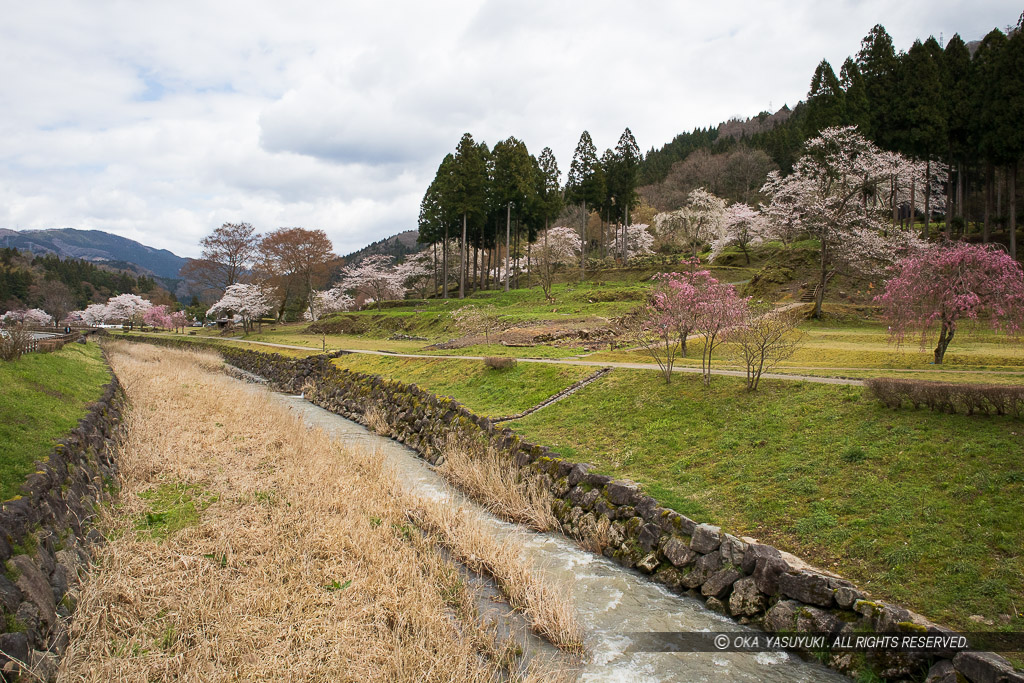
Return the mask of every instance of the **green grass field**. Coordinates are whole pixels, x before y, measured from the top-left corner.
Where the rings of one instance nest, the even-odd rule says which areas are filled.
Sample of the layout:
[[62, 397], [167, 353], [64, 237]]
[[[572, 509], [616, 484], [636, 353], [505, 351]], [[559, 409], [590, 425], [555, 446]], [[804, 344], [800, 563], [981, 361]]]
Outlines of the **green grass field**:
[[415, 384], [431, 392], [456, 399], [478, 414], [493, 417], [515, 414], [535, 405], [593, 372], [593, 368], [539, 364], [518, 363], [515, 367], [499, 370], [486, 368], [482, 361], [439, 360], [398, 358], [354, 354], [339, 357], [334, 362], [339, 367]]
[[54, 444], [68, 433], [86, 413], [88, 405], [102, 396], [102, 386], [110, 381], [110, 374], [95, 343], [83, 344], [68, 344], [62, 350], [51, 353], [30, 353], [13, 362], [0, 362], [0, 457], [0, 500], [7, 500], [17, 495], [26, 476], [34, 471], [36, 461], [47, 457]]

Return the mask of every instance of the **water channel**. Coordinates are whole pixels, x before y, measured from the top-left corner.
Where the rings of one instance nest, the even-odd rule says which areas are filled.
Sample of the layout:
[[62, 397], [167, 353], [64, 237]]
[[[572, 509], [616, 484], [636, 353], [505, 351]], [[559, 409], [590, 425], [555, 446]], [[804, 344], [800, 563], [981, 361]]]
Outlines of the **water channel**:
[[[641, 682], [680, 681], [806, 682], [849, 681], [845, 676], [787, 653], [629, 652], [630, 633], [657, 632], [709, 632], [742, 631], [747, 628], [706, 609], [703, 603], [693, 598], [676, 595], [641, 574], [576, 547], [572, 541], [556, 533], [534, 533], [498, 519], [454, 489], [409, 448], [295, 396], [271, 393], [272, 399], [295, 410], [309, 426], [323, 429], [326, 433], [349, 444], [374, 451], [390, 464], [399, 480], [413, 492], [456, 505], [477, 516], [499, 540], [515, 533], [521, 540], [521, 554], [560, 585], [570, 585], [578, 616], [586, 633], [587, 661], [578, 668], [580, 681], [622, 681]], [[529, 651], [550, 656], [554, 649], [535, 642]]]

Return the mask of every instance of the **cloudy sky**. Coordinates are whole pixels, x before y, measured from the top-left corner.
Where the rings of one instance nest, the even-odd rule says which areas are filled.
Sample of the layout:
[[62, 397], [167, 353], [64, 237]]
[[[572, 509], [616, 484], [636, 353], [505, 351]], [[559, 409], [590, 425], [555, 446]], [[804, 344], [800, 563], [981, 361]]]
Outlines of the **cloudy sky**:
[[325, 229], [340, 254], [416, 225], [419, 201], [440, 160], [466, 130], [490, 144], [514, 134], [534, 153], [552, 146], [564, 174], [582, 129], [589, 129], [600, 151], [613, 146], [627, 125], [643, 150], [663, 145], [680, 132], [794, 103], [805, 95], [815, 66], [824, 56], [837, 67], [875, 23], [883, 23], [901, 50], [916, 38], [958, 32], [968, 41], [1017, 20], [1021, 8], [1017, 2], [922, 0], [639, 2], [531, 0], [472, 2], [315, 2], [228, 1], [0, 2], [0, 229], [68, 227], [105, 230], [186, 256], [198, 256], [198, 240], [223, 222], [248, 221], [262, 231], [295, 226]]

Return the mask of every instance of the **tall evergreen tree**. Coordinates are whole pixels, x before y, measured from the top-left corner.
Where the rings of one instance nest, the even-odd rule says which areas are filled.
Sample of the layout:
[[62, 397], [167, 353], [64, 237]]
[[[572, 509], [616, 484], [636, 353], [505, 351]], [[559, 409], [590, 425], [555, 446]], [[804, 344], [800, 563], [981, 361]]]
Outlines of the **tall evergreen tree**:
[[805, 121], [805, 134], [809, 137], [813, 137], [822, 129], [839, 125], [843, 122], [844, 104], [844, 94], [839, 81], [827, 60], [822, 60], [816, 69], [811, 82], [807, 103], [807, 117]]
[[862, 134], [866, 134], [870, 127], [870, 111], [864, 79], [856, 63], [851, 57], [847, 57], [840, 70], [840, 85], [843, 91], [843, 125], [855, 125]]
[[1024, 155], [1024, 84], [1021, 79], [1024, 72], [1024, 37], [1019, 23], [1018, 28], [1008, 40], [1003, 53], [999, 96], [1002, 103], [999, 119], [999, 133], [1004, 137], [1000, 159], [1007, 169], [1009, 212], [1010, 254], [1016, 260], [1017, 194], [1016, 184], [1018, 168]]
[[892, 129], [891, 124], [894, 106], [897, 99], [897, 84], [896, 79], [897, 61], [892, 39], [882, 25], [878, 24], [873, 27], [862, 41], [856, 62], [860, 72], [863, 77], [869, 108], [870, 129], [861, 133], [874, 138], [882, 146], [892, 149], [892, 142], [887, 132]]
[[983, 219], [983, 240], [987, 241], [990, 233], [994, 188], [994, 166], [1001, 163], [1003, 142], [1002, 121], [1003, 104], [1001, 100], [1003, 56], [1007, 42], [1006, 35], [994, 28], [982, 41], [974, 54], [971, 71], [971, 144], [976, 147], [985, 163], [985, 197]]
[[[623, 228], [623, 236], [625, 228], [630, 222], [629, 215], [630, 208], [635, 205], [637, 198], [637, 189], [641, 159], [639, 149], [631, 130], [627, 127], [620, 137], [615, 149], [613, 166], [606, 179], [609, 192], [617, 209], [617, 216], [621, 221]], [[623, 249], [625, 245], [624, 239], [622, 245]]]
[[518, 218], [524, 209], [527, 201], [534, 189], [533, 182], [533, 164], [525, 144], [514, 137], [509, 138], [496, 144], [492, 152], [494, 159], [494, 195], [497, 201], [505, 206], [506, 212], [505, 292], [509, 290], [511, 277], [511, 228], [512, 208], [515, 204]]
[[451, 193], [452, 209], [461, 216], [462, 232], [460, 247], [460, 274], [459, 299], [464, 298], [466, 281], [468, 244], [467, 239], [468, 224], [471, 219], [475, 224], [482, 221], [485, 215], [485, 191], [487, 178], [484, 157], [479, 146], [475, 142], [471, 134], [467, 132], [461, 138], [455, 153], [451, 183]]
[[[946, 231], [950, 235], [954, 203], [957, 216], [963, 216], [963, 196], [964, 166], [971, 152], [969, 144], [971, 106], [969, 97], [971, 60], [968, 48], [957, 33], [946, 44], [942, 57], [943, 96], [947, 109], [947, 158], [951, 171], [947, 191]], [[952, 182], [955, 177], [956, 191]]]
[[595, 206], [605, 198], [605, 180], [601, 172], [594, 144], [588, 131], [584, 131], [581, 135], [572, 159], [566, 185], [566, 193], [570, 202], [583, 205], [583, 223], [581, 227], [581, 237], [583, 244], [581, 251], [581, 274], [585, 276], [587, 205]]
[[[900, 106], [896, 109], [895, 123], [898, 129], [897, 138], [900, 151], [912, 156], [926, 160], [926, 183], [931, 183], [931, 162], [936, 153], [944, 150], [947, 138], [946, 123], [947, 117], [941, 72], [941, 49], [932, 37], [927, 44], [916, 40], [909, 51], [901, 57]], [[925, 187], [925, 224], [923, 236], [926, 240], [929, 235], [931, 207], [931, 187]], [[913, 209], [914, 198], [912, 194], [911, 203]]]

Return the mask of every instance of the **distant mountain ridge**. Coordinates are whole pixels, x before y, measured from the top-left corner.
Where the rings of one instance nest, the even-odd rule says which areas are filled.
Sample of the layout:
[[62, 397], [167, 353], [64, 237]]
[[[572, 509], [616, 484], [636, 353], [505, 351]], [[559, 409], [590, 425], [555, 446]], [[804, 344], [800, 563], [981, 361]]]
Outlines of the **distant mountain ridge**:
[[181, 268], [188, 261], [167, 250], [150, 247], [133, 240], [98, 230], [81, 230], [69, 228], [39, 230], [16, 230], [0, 229], [0, 247], [10, 247], [36, 254], [52, 253], [64, 258], [74, 258], [119, 268], [135, 265], [146, 274], [166, 279], [177, 279]]

